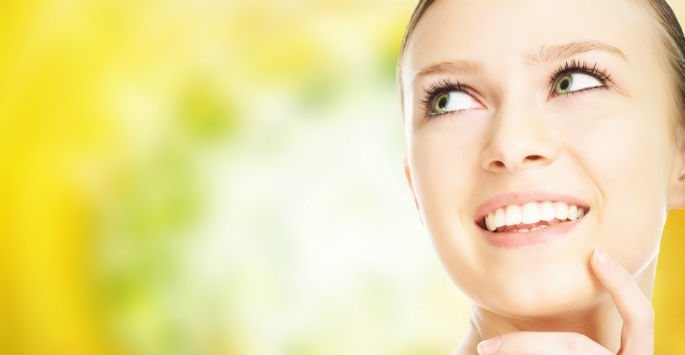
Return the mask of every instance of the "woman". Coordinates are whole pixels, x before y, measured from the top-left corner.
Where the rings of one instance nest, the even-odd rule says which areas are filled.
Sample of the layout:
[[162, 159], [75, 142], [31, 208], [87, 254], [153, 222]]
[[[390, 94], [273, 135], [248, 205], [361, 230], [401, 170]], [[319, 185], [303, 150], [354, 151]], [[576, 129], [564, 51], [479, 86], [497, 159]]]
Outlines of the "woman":
[[473, 302], [470, 330], [454, 354], [653, 354], [653, 314], [650, 302], [661, 234], [668, 210], [685, 206], [685, 39], [670, 7], [662, 0], [536, 0], [494, 1], [442, 0], [420, 2], [408, 26], [398, 61], [398, 78], [407, 143], [406, 175], [422, 220], [428, 230], [441, 261], [456, 284]]

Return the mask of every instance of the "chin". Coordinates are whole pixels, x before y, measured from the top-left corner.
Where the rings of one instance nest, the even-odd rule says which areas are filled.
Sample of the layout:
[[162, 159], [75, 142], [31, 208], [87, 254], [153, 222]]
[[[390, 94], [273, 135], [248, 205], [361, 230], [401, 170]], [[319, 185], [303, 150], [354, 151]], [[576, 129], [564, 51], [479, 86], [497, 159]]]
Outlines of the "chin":
[[514, 318], [540, 319], [540, 318], [560, 316], [566, 313], [580, 311], [591, 306], [597, 302], [602, 294], [595, 280], [587, 273], [591, 270], [579, 269], [563, 273], [541, 271], [525, 277], [518, 275], [507, 275], [503, 273], [483, 284], [488, 284], [488, 289], [471, 298], [481, 306], [495, 313]]

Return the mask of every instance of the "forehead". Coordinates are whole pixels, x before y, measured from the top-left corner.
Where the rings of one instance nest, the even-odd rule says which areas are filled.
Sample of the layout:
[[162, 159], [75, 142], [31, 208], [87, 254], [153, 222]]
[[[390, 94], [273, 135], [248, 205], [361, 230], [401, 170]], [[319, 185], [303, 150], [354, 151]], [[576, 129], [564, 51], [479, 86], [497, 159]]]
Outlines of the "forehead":
[[609, 44], [623, 51], [627, 57], [638, 62], [653, 53], [656, 34], [655, 27], [656, 23], [645, 7], [638, 4], [636, 0], [575, 0], [571, 1], [557, 0], [441, 0], [434, 3], [428, 8], [414, 30], [406, 49], [402, 76], [410, 80], [420, 69], [437, 62], [452, 60], [456, 58], [467, 58], [479, 64], [500, 66], [505, 62], [515, 61], [522, 63], [542, 47], [556, 44], [580, 41], [597, 41]]

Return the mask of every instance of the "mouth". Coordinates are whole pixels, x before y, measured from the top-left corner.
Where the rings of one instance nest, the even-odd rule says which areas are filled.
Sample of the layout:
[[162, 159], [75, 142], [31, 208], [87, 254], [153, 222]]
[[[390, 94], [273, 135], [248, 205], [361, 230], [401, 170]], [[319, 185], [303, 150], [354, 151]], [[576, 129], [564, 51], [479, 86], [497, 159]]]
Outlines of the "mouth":
[[494, 233], [526, 233], [544, 229], [559, 224], [569, 223], [583, 219], [590, 211], [589, 207], [584, 206], [570, 205], [563, 202], [544, 202], [542, 203], [529, 203], [523, 206], [513, 205], [501, 207], [476, 221], [477, 226], [487, 232]]
[[554, 240], [562, 239], [562, 237], [571, 235], [570, 232], [588, 218], [589, 212], [583, 214], [583, 216], [572, 220], [568, 219], [562, 220], [555, 219], [551, 221], [540, 221], [536, 223], [524, 224], [497, 228], [493, 232], [479, 225], [485, 240], [495, 247], [508, 248], [513, 248], [542, 243]]
[[570, 196], [537, 191], [526, 191], [501, 194], [485, 202], [476, 210], [474, 222], [482, 232], [486, 240], [495, 246], [502, 247], [514, 247], [537, 243], [557, 238], [565, 235], [577, 225], [586, 220], [588, 215], [591, 211], [589, 205], [580, 199]]

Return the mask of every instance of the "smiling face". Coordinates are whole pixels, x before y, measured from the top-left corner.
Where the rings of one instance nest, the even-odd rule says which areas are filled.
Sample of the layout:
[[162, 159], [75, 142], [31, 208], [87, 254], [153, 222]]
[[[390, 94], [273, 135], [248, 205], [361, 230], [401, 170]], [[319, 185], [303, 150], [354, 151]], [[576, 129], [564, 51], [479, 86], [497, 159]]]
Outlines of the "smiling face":
[[[407, 175], [419, 209], [438, 254], [454, 282], [477, 304], [498, 313], [516, 317], [532, 317], [556, 314], [585, 307], [597, 299], [600, 288], [591, 275], [588, 261], [594, 247], [604, 248], [631, 272], [637, 273], [655, 258], [668, 208], [673, 207], [670, 195], [682, 169], [682, 157], [674, 137], [674, 83], [663, 54], [664, 50], [656, 31], [658, 25], [644, 7], [631, 0], [582, 1], [527, 0], [436, 1], [423, 15], [408, 42], [401, 69], [407, 155]], [[482, 204], [500, 194], [536, 190], [573, 197], [590, 210], [565, 236], [545, 242], [507, 248], [489, 242], [477, 216], [482, 215]], [[551, 202], [564, 198], [545, 197]]]

